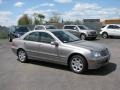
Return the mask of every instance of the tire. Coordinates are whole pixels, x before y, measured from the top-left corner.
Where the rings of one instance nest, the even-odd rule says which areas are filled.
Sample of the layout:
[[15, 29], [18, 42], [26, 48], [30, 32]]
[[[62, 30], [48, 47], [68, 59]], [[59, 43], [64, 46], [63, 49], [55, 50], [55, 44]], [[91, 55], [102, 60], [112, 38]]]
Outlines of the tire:
[[85, 34], [81, 34], [80, 37], [81, 40], [85, 40], [86, 39], [86, 35]]
[[105, 31], [103, 34], [102, 32], [102, 38], [106, 39], [107, 37], [108, 39], [108, 35]]
[[87, 62], [82, 56], [78, 55], [75, 55], [71, 57], [70, 60], [69, 65], [71, 70], [74, 72], [79, 74], [82, 73], [87, 70]]
[[19, 61], [23, 63], [27, 62], [28, 61], [26, 52], [24, 50], [20, 49], [21, 50], [18, 50], [17, 54], [18, 58], [18, 62]]

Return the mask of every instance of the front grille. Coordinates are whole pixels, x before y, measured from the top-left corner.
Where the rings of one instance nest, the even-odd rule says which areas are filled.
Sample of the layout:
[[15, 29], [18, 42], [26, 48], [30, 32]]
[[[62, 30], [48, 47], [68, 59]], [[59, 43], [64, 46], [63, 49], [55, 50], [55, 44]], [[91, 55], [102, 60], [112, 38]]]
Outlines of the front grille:
[[108, 53], [108, 49], [105, 49], [100, 51], [101, 56], [107, 56], [109, 52]]
[[99, 60], [98, 59], [97, 64], [102, 64], [107, 63], [109, 59], [107, 58], [104, 60]]
[[91, 35], [96, 35], [96, 32], [91, 32], [90, 31]]

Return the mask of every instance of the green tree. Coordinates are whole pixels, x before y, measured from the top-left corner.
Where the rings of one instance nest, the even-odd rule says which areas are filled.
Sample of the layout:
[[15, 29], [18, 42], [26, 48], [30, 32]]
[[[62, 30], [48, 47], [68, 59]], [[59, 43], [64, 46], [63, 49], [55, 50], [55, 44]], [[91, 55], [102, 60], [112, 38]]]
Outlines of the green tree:
[[31, 25], [32, 23], [32, 19], [27, 16], [29, 15], [25, 14], [23, 16], [19, 18], [18, 23], [18, 25]]
[[42, 14], [38, 13], [34, 13], [33, 15], [34, 19], [34, 24], [37, 25], [43, 24], [43, 23], [45, 16]]

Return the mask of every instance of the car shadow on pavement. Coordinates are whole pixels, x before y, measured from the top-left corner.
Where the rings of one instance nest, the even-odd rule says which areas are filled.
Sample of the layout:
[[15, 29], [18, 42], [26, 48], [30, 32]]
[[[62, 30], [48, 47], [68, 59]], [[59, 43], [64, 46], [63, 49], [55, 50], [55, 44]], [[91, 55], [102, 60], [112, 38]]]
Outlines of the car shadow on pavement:
[[[107, 75], [111, 73], [116, 70], [117, 65], [114, 63], [110, 62], [109, 64], [98, 69], [91, 70], [87, 70], [86, 73], [85, 71], [83, 75], [90, 75], [103, 76]], [[67, 71], [70, 71], [69, 67], [67, 66], [57, 64], [46, 62], [34, 60], [30, 60], [29, 64], [40, 65], [38, 66], [43, 66], [56, 69]]]
[[69, 67], [67, 66], [58, 64], [47, 62], [35, 60], [31, 60], [27, 63], [32, 64], [42, 66], [51, 68], [58, 69], [62, 70], [69, 71]]
[[88, 71], [83, 74], [85, 75], [90, 75], [103, 76], [107, 75], [111, 73], [116, 70], [117, 66], [115, 63], [110, 62], [109, 64], [98, 69], [90, 70], [88, 70]]
[[97, 38], [95, 39], [87, 39], [87, 41], [98, 41], [102, 38]]

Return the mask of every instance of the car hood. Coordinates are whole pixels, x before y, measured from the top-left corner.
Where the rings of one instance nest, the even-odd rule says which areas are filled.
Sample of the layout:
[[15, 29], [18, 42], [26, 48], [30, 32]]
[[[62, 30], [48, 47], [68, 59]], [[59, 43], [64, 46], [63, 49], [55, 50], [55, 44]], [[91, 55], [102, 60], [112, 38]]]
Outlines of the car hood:
[[81, 41], [83, 40], [79, 41], [68, 43], [68, 44], [73, 46], [87, 49], [97, 51], [99, 51], [106, 48], [105, 45], [99, 44], [100, 43], [95, 43], [87, 41]]

